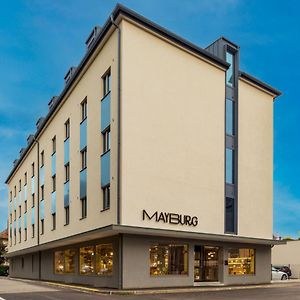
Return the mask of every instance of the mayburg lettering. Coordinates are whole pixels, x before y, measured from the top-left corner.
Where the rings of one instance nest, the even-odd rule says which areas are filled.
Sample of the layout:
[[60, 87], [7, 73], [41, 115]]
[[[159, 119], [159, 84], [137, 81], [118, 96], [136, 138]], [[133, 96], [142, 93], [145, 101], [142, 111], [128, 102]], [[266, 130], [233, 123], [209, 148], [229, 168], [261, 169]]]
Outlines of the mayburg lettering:
[[177, 225], [197, 226], [198, 224], [198, 219], [196, 216], [184, 215], [175, 213], [159, 212], [157, 211], [151, 214], [150, 212], [150, 214], [145, 210], [143, 210], [143, 218], [144, 222], [145, 220], [166, 223]]

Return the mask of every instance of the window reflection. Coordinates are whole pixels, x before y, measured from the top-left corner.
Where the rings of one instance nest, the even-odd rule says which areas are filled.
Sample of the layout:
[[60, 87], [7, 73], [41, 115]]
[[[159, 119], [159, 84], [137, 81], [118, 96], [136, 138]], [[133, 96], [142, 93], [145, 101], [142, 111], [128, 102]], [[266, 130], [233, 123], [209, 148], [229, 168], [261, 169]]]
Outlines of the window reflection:
[[234, 133], [234, 102], [232, 100], [226, 99], [226, 134], [231, 135], [235, 134]]
[[226, 148], [226, 183], [231, 184], [235, 183], [234, 182], [233, 170], [234, 168], [233, 164], [234, 162], [234, 150], [232, 149]]
[[226, 73], [226, 82], [229, 86], [233, 87], [234, 83], [234, 55], [232, 53], [228, 52], [226, 52], [226, 62], [230, 64], [230, 65]]

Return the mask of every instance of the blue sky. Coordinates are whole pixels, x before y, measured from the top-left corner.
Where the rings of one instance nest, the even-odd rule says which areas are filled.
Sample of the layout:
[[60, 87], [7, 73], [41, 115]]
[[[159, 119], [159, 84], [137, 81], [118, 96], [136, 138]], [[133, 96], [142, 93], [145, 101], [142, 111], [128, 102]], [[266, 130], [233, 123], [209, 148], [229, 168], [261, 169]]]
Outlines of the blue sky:
[[[205, 47], [220, 36], [225, 36], [241, 46], [241, 69], [269, 83], [273, 86], [283, 91], [284, 95], [275, 102], [274, 163], [274, 232], [284, 236], [289, 235], [296, 237], [300, 236], [300, 177], [300, 138], [299, 134], [300, 116], [300, 105], [298, 97], [299, 74], [300, 64], [298, 56], [300, 52], [300, 20], [299, 16], [300, 2], [296, 0], [283, 1], [269, 0], [184, 0], [129, 0], [120, 2], [159, 24], [201, 46]], [[115, 5], [117, 1], [99, 0], [47, 0], [15, 1], [1, 1], [0, 8], [0, 162], [0, 230], [5, 228], [7, 216], [7, 194], [4, 182], [12, 166], [12, 162], [18, 155], [19, 149], [25, 145], [27, 135], [35, 131], [35, 123], [39, 116], [45, 115], [47, 111], [47, 104], [52, 95], [59, 94], [63, 86], [63, 77], [70, 66], [78, 64], [85, 51], [84, 41], [95, 24], [102, 25]]]

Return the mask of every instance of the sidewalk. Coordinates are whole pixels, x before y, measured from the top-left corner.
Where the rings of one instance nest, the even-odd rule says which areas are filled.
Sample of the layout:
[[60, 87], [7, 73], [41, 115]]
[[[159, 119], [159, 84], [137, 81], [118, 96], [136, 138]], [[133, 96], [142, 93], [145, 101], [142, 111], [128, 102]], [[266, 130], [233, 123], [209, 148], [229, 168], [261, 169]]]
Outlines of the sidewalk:
[[219, 286], [205, 286], [189, 287], [175, 288], [139, 289], [121, 290], [105, 288], [99, 288], [79, 285], [54, 282], [43, 281], [39, 281], [26, 279], [14, 278], [10, 278], [11, 280], [15, 280], [42, 285], [46, 285], [59, 288], [66, 288], [84, 292], [92, 293], [96, 293], [110, 295], [140, 295], [163, 294], [171, 294], [190, 293], [216, 291], [240, 290], [253, 289], [261, 289], [278, 287], [282, 288], [289, 287], [293, 285], [300, 285], [300, 279], [293, 279], [281, 281], [270, 281], [272, 282], [267, 284], [253, 285], [225, 286], [220, 284]]

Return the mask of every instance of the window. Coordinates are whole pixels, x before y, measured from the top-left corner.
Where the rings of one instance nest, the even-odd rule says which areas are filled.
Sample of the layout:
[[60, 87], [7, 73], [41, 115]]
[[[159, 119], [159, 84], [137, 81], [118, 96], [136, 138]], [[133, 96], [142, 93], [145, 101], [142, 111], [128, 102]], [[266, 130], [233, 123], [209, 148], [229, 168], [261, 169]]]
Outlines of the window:
[[53, 213], [52, 216], [52, 230], [55, 230], [56, 228], [56, 213]]
[[229, 148], [226, 148], [226, 183], [229, 184], [234, 184], [234, 150]]
[[228, 249], [228, 271], [229, 275], [251, 275], [255, 274], [255, 250], [253, 249], [239, 249], [235, 248], [237, 249]]
[[81, 170], [85, 169], [87, 166], [87, 148], [86, 148], [82, 150], [81, 153]]
[[54, 255], [55, 261], [55, 273], [58, 274], [75, 273], [75, 264], [76, 250], [74, 249], [67, 249], [63, 251], [56, 251]]
[[21, 229], [19, 229], [19, 243], [21, 243]]
[[68, 225], [69, 223], [69, 216], [70, 218], [69, 213], [69, 206], [66, 206], [65, 209], [65, 225]]
[[232, 100], [228, 99], [226, 99], [226, 134], [229, 135], [234, 135], [234, 102]]
[[110, 127], [107, 127], [109, 128], [102, 133], [103, 137], [103, 153], [107, 152], [110, 148]]
[[103, 78], [103, 96], [106, 96], [111, 90], [111, 73], [109, 69], [102, 78]]
[[52, 178], [52, 192], [55, 192], [56, 190], [56, 175], [53, 175]]
[[87, 217], [87, 198], [85, 197], [86, 198], [82, 198], [81, 201], [81, 207], [82, 215], [81, 217], [82, 219]]
[[65, 182], [69, 181], [70, 171], [70, 166], [68, 162], [65, 166]]
[[41, 200], [45, 199], [44, 198], [44, 185], [42, 185], [41, 188]]
[[21, 204], [19, 207], [19, 217], [21, 217]]
[[21, 191], [21, 178], [19, 181], [19, 191]]
[[56, 151], [56, 137], [55, 135], [52, 139], [52, 153], [53, 155]]
[[87, 117], [87, 99], [85, 98], [81, 104], [81, 119], [82, 121], [86, 119]]
[[16, 197], [16, 186], [14, 186], [14, 197]]
[[27, 200], [25, 200], [24, 203], [24, 213], [27, 213]]
[[188, 275], [188, 244], [180, 245], [170, 244], [168, 245], [155, 245], [150, 248], [150, 276], [163, 275]]
[[32, 177], [36, 176], [35, 175], [35, 166], [33, 162], [32, 164]]
[[234, 54], [230, 52], [227, 51], [226, 54], [226, 62], [230, 64], [230, 65], [226, 73], [226, 84], [229, 86], [233, 87], [234, 85]]
[[35, 196], [36, 195], [32, 194], [32, 207], [36, 206], [35, 205]]
[[35, 234], [35, 227], [33, 223], [32, 225], [32, 238], [34, 238]]
[[96, 245], [96, 274], [99, 275], [112, 275], [113, 269], [113, 248], [112, 244], [104, 244], [100, 245]]
[[44, 219], [42, 219], [41, 222], [41, 233], [39, 234], [43, 235], [44, 233]]
[[105, 186], [107, 187], [102, 188], [103, 192], [103, 209], [109, 209], [110, 207], [110, 186]]
[[16, 210], [14, 210], [14, 221], [16, 221], [16, 214], [17, 216]]
[[41, 163], [41, 167], [45, 166], [44, 165], [44, 151], [42, 151], [40, 155]]
[[24, 177], [24, 185], [27, 185], [27, 172], [25, 172]]
[[94, 274], [94, 255], [95, 255], [93, 246], [86, 246], [88, 247], [84, 247], [80, 248], [80, 273], [81, 275], [85, 275]]
[[12, 201], [12, 191], [10, 191], [10, 201]]
[[65, 123], [65, 139], [68, 139], [70, 136], [70, 120], [68, 119]]
[[27, 228], [25, 228], [24, 231], [24, 241], [27, 241]]
[[225, 225], [225, 232], [228, 233], [235, 233], [235, 200], [232, 198], [226, 197], [226, 206]]

